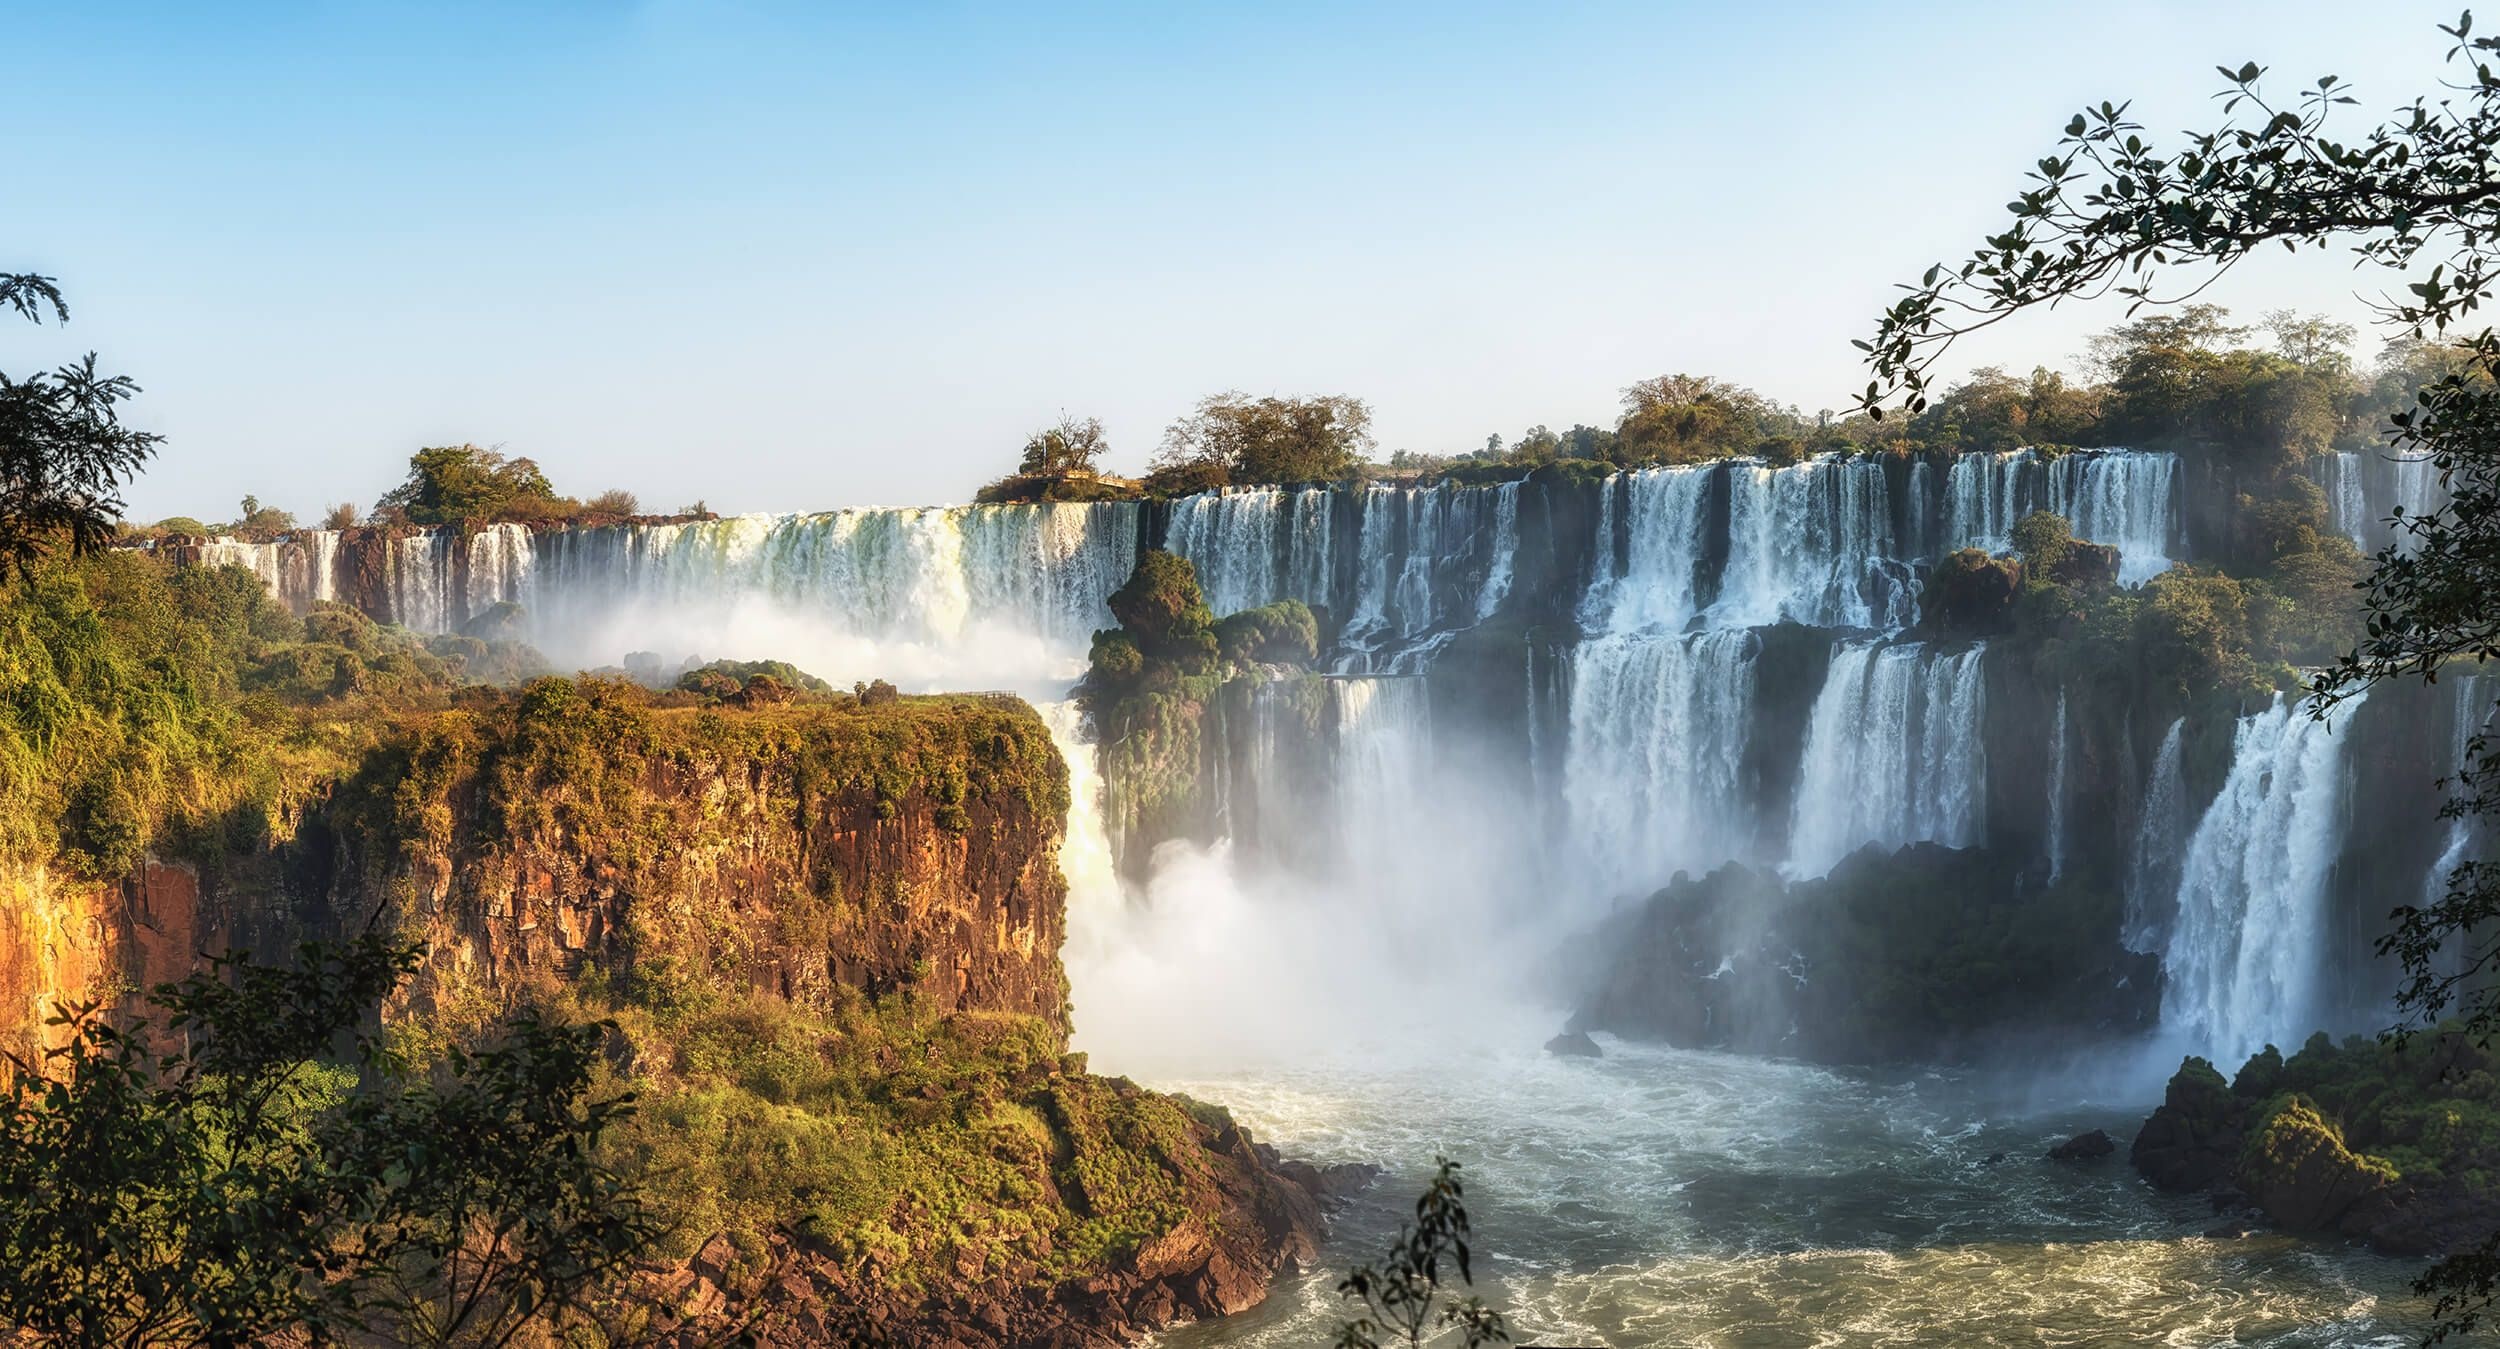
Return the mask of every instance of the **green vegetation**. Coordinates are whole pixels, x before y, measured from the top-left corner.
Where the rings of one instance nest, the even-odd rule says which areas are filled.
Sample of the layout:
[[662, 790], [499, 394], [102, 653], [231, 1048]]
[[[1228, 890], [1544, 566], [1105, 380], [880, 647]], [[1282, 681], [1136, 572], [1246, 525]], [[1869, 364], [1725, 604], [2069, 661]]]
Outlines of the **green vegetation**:
[[[60, 551], [76, 557], [102, 548], [113, 540], [123, 507], [118, 488], [152, 456], [162, 437], [123, 425], [120, 406], [141, 390], [129, 377], [102, 375], [92, 352], [82, 360], [18, 379], [0, 371], [0, 567], [25, 575], [39, 559]], [[69, 314], [61, 292], [50, 276], [0, 273], [0, 304], [39, 324], [47, 312], [64, 324]]]
[[713, 1233], [727, 1234], [750, 1259], [762, 1259], [774, 1234], [784, 1231], [825, 1251], [866, 1296], [921, 1293], [929, 1284], [1004, 1279], [1022, 1285], [1098, 1272], [1191, 1214], [1212, 1185], [1211, 1160], [1184, 1101], [1084, 1074], [1082, 1057], [1063, 1054], [1059, 1033], [1039, 1018], [981, 1013], [935, 1016], [900, 998], [872, 1002], [853, 995], [823, 1012], [711, 982], [667, 985], [590, 977], [570, 997], [575, 1016], [613, 1018], [644, 1109], [618, 1140], [674, 1221], [682, 1256]]
[[303, 802], [341, 772], [392, 714], [446, 701], [459, 685], [538, 663], [527, 651], [460, 638], [421, 639], [341, 606], [325, 606], [299, 621], [269, 600], [259, 581], [238, 568], [175, 567], [144, 553], [120, 552], [42, 562], [0, 590], [0, 862], [56, 863], [87, 877], [124, 874], [148, 850], [207, 863], [228, 851], [253, 849], [284, 833]]
[[1130, 480], [1103, 476], [1099, 460], [1109, 447], [1099, 419], [1063, 416], [1056, 424], [1033, 432], [1024, 446], [1016, 472], [982, 487], [974, 500], [984, 503], [1051, 501], [1087, 501], [1129, 499], [1137, 495], [1139, 485]]
[[1353, 474], [1372, 445], [1369, 405], [1348, 395], [1253, 398], [1237, 391], [1211, 395], [1168, 429], [1145, 486], [1150, 493], [1169, 496], [1218, 484], [1283, 484], [1333, 481]]
[[[1161, 550], [1149, 550], [1109, 603], [1121, 626], [1095, 633], [1087, 672], [1075, 694], [1095, 725], [1116, 837], [1151, 840], [1200, 836], [1207, 825], [1208, 773], [1219, 758], [1207, 740], [1221, 723], [1210, 711], [1229, 688], [1267, 679], [1274, 667], [1307, 667], [1317, 656], [1320, 628], [1310, 608], [1295, 600], [1213, 618], [1189, 561]], [[1123, 866], [1142, 866], [1143, 850], [1121, 857]]]
[[1462, 1297], [1444, 1288], [1445, 1268], [1455, 1272], [1458, 1287], [1472, 1285], [1469, 1217], [1465, 1211], [1459, 1163], [1440, 1157], [1434, 1179], [1416, 1202], [1414, 1222], [1402, 1225], [1381, 1266], [1356, 1266], [1338, 1286], [1339, 1295], [1361, 1303], [1363, 1313], [1341, 1327], [1335, 1349], [1384, 1349], [1391, 1344], [1417, 1346], [1440, 1341], [1453, 1330], [1464, 1349], [1511, 1343], [1504, 1317], [1471, 1294]]
[[[378, 499], [373, 516], [375, 523], [474, 528], [502, 522], [606, 521], [635, 515], [639, 505], [633, 493], [611, 489], [586, 502], [559, 495], [538, 465], [526, 457], [509, 458], [495, 450], [464, 444], [421, 449], [410, 458], [408, 478]], [[702, 514], [698, 505], [686, 513]]]
[[417, 952], [369, 939], [339, 949], [305, 946], [291, 969], [228, 958], [148, 998], [161, 1019], [109, 1025], [94, 1004], [66, 1009], [54, 1020], [67, 1039], [37, 1062], [11, 1058], [0, 1108], [0, 1325], [61, 1345], [245, 1344], [277, 1335], [371, 1335], [403, 1344], [502, 1346], [526, 1331], [561, 1332], [593, 1323], [593, 1307], [663, 1230], [633, 1183], [601, 1160], [609, 1131], [633, 1117], [632, 1097], [593, 1090], [602, 1028], [517, 1016], [478, 1051], [450, 1054], [431, 1075], [414, 1075], [376, 1033], [375, 1011], [419, 962]]

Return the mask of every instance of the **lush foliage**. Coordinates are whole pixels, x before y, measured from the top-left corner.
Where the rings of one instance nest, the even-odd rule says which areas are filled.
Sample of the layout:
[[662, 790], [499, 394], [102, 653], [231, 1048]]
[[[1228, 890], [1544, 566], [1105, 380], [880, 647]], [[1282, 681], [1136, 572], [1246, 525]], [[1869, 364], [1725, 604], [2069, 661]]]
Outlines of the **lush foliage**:
[[0, 859], [60, 863], [89, 876], [124, 873], [149, 848], [204, 860], [228, 849], [254, 847], [282, 829], [296, 806], [375, 736], [377, 709], [419, 706], [495, 669], [528, 667], [534, 656], [460, 637], [425, 640], [329, 605], [299, 621], [271, 602], [257, 579], [237, 568], [177, 568], [145, 554], [117, 551], [75, 560], [53, 560], [0, 587]]
[[57, 1344], [254, 1343], [278, 1333], [377, 1334], [399, 1343], [504, 1346], [528, 1329], [588, 1320], [591, 1301], [662, 1233], [634, 1185], [600, 1159], [604, 1136], [632, 1116], [632, 1098], [592, 1090], [600, 1029], [518, 1017], [489, 1049], [452, 1055], [431, 1076], [413, 1076], [376, 1033], [375, 1010], [416, 963], [416, 951], [369, 939], [339, 949], [305, 946], [293, 968], [262, 967], [235, 956], [150, 996], [162, 1022], [108, 1022], [93, 1004], [65, 1010], [53, 1022], [67, 1038], [38, 1063], [15, 1059], [0, 1113], [0, 1323]]
[[[92, 351], [81, 360], [19, 378], [0, 371], [0, 567], [25, 574], [39, 558], [61, 549], [75, 555], [99, 550], [112, 540], [122, 508], [118, 487], [153, 454], [162, 437], [123, 425], [120, 406], [141, 390], [129, 377], [101, 374]], [[65, 324], [69, 310], [52, 278], [29, 274], [0, 274], [0, 304], [39, 324], [47, 312]]]
[[[617, 488], [597, 494], [586, 502], [558, 494], [536, 462], [472, 444], [422, 448], [410, 457], [408, 478], [378, 499], [373, 517], [379, 522], [416, 525], [473, 527], [502, 522], [572, 521], [598, 522], [636, 515], [640, 506], [634, 494]], [[681, 514], [706, 515], [699, 503]], [[333, 529], [339, 510], [333, 507]]]
[[1213, 475], [1235, 484], [1276, 484], [1333, 481], [1353, 472], [1372, 445], [1369, 407], [1360, 400], [1343, 394], [1293, 399], [1271, 396], [1256, 399], [1237, 391], [1210, 396], [1168, 429], [1147, 486], [1169, 496], [1175, 480], [1196, 481]]

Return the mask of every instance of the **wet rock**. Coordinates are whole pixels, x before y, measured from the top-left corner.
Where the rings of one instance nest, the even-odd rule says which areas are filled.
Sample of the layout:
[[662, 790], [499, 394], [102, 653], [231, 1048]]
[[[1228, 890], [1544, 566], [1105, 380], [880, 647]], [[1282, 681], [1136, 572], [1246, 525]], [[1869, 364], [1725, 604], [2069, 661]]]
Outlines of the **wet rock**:
[[1984, 1160], [1982, 1164], [1992, 1166], [2001, 1164], [2007, 1160], [2007, 1154], [2000, 1151], [1989, 1154]]
[[2052, 1161], [2092, 1161], [2111, 1155], [2116, 1151], [2116, 1145], [2105, 1131], [2096, 1129], [2073, 1137], [2051, 1149], [2047, 1155]]
[[1557, 1035], [1545, 1043], [1544, 1048], [1547, 1053], [1562, 1057], [1603, 1058], [1603, 1051], [1584, 1030], [1571, 1030]]
[[2318, 1114], [2306, 1101], [2294, 1096], [2263, 1123], [2244, 1151], [2237, 1178], [2254, 1201], [2278, 1224], [2297, 1233], [2333, 1230], [2355, 1205], [2392, 1186], [2397, 1179], [2393, 1168], [2379, 1159], [2357, 1155], [2346, 1146], [2341, 1129]]
[[2173, 1191], [2199, 1191], [2213, 1188], [2229, 1177], [2239, 1146], [2244, 1103], [2236, 1099], [2213, 1064], [2201, 1058], [2189, 1057], [2167, 1085], [2164, 1104], [2149, 1117], [2130, 1148], [2131, 1163], [2156, 1187]]

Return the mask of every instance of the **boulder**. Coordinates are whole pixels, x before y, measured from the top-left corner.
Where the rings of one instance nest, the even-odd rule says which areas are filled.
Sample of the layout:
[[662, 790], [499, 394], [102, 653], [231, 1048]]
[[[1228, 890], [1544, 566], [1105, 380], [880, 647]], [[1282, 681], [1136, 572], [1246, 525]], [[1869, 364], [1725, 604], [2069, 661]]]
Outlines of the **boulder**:
[[2093, 1161], [2110, 1155], [2116, 1151], [2116, 1144], [2105, 1131], [2097, 1129], [2075, 1136], [2051, 1149], [2047, 1155], [2051, 1161]]
[[2355, 1206], [2374, 1197], [2382, 1201], [2398, 1179], [2395, 1169], [2384, 1160], [2350, 1151], [2339, 1127], [2319, 1114], [2304, 1097], [2291, 1096], [2249, 1136], [2235, 1172], [2238, 1183], [2278, 1226], [2297, 1232], [2333, 1231]]
[[2208, 1191], [2230, 1175], [2239, 1147], [2241, 1105], [2209, 1060], [2190, 1056], [2168, 1084], [2164, 1104], [2149, 1117], [2131, 1146], [2130, 1162], [2157, 1188], [2174, 1191]]
[[1544, 1048], [1547, 1053], [1563, 1057], [1598, 1058], [1603, 1057], [1603, 1051], [1585, 1031], [1571, 1030], [1557, 1035], [1546, 1042]]

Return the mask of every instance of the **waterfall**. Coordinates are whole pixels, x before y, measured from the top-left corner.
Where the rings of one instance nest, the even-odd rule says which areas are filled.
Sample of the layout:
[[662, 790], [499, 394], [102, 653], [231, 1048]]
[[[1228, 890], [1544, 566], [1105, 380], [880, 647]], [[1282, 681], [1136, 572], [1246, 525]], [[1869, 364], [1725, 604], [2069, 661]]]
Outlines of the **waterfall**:
[[[2476, 738], [2490, 732], [2493, 711], [2484, 677], [2480, 673], [2455, 678], [2452, 711], [2454, 722], [2450, 758], [2450, 782], [2473, 766]], [[2424, 903], [2435, 904], [2447, 894], [2451, 874], [2465, 861], [2473, 844], [2475, 819], [2462, 813], [2449, 819], [2441, 850], [2426, 875], [2423, 887]]]
[[1740, 855], [1753, 832], [1742, 805], [1740, 770], [1752, 718], [1755, 640], [1747, 630], [1732, 628], [1676, 637], [1613, 634], [1583, 642], [1570, 658], [1563, 793], [1576, 852], [1594, 885], [1606, 893], [1662, 883], [1678, 869], [1705, 866]]
[[1219, 616], [1291, 598], [1319, 607], [1330, 604], [1333, 555], [1331, 523], [1332, 492], [1327, 488], [1285, 489], [1226, 489], [1189, 496], [1173, 503], [1166, 543], [1168, 550], [1192, 562], [1209, 605]]
[[2344, 733], [2358, 700], [2344, 704], [2326, 721], [2311, 717], [2299, 699], [2278, 695], [2269, 709], [2240, 719], [2228, 779], [2189, 840], [2181, 868], [2176, 919], [2164, 955], [2163, 1023], [2184, 1033], [2215, 1062], [2235, 1062], [2267, 1043], [2294, 1044], [2319, 1027], [2328, 941], [2328, 893], [2347, 825]]
[[276, 542], [254, 543], [223, 537], [208, 539], [201, 550], [203, 565], [237, 565], [254, 573], [275, 600], [300, 616], [316, 604], [337, 599], [336, 566], [341, 537], [336, 530], [301, 530]]
[[2343, 451], [2312, 460], [2311, 470], [2328, 501], [2330, 527], [2349, 537], [2367, 554], [2391, 545], [2408, 554], [2414, 546], [2410, 531], [2394, 528], [2393, 518], [2399, 509], [2407, 519], [2435, 512], [2449, 499], [2434, 462], [2425, 456]]
[[2322, 457], [2315, 462], [2320, 484], [2328, 505], [2330, 528], [2349, 537], [2357, 547], [2370, 552], [2375, 522], [2371, 519], [2363, 470], [2363, 457], [2359, 452], [2339, 451]]
[[390, 621], [417, 632], [438, 634], [454, 627], [452, 568], [452, 549], [458, 542], [454, 535], [446, 532], [420, 532], [389, 541], [387, 557]]
[[[1583, 599], [1580, 616], [1585, 627], [1619, 632], [1654, 628], [1671, 631], [1683, 627], [1699, 606], [1707, 539], [1709, 489], [1716, 467], [1678, 467], [1636, 471], [1604, 484], [1599, 527], [1600, 572]], [[1618, 498], [1622, 499], [1622, 524], [1629, 546], [1617, 571], [1613, 546]]]
[[519, 598], [531, 612], [531, 632], [556, 658], [611, 663], [624, 651], [669, 646], [668, 655], [810, 657], [836, 678], [890, 677], [923, 687], [1016, 686], [1074, 676], [1093, 630], [1111, 625], [1106, 600], [1133, 568], [1140, 509], [1135, 503], [1030, 503], [948, 508], [862, 509], [799, 515], [750, 515], [664, 525], [624, 525], [540, 535]]
[[1948, 473], [1946, 537], [1951, 547], [1980, 547], [1994, 554], [2010, 550], [2012, 527], [2026, 515], [2042, 510], [2066, 517], [2076, 538], [2120, 549], [2120, 583], [2136, 586], [2167, 569], [2176, 508], [2178, 462], [2171, 453], [2130, 450], [2077, 450], [2046, 460], [2030, 449], [1960, 455]]
[[2050, 884], [2055, 884], [2063, 873], [2066, 855], [2066, 823], [2067, 763], [2069, 732], [2067, 694], [2060, 688], [2052, 733], [2050, 768], [2047, 784], [2047, 847]]
[[1513, 480], [1490, 489], [1494, 495], [1494, 516], [1491, 560], [1478, 599], [1475, 616], [1479, 621], [1491, 618], [1509, 594], [1514, 578], [1519, 539], [1518, 526], [1518, 499], [1522, 483]]
[[2178, 463], [2175, 454], [2138, 451], [2074, 451], [2048, 463], [2048, 510], [2068, 518], [2074, 537], [2120, 549], [2119, 582], [2137, 586], [2168, 569]]
[[1915, 589], [1910, 568], [1896, 550], [1884, 466], [1874, 459], [1826, 456], [1776, 470], [1754, 461], [1731, 461], [1721, 469], [1730, 492], [1727, 560], [1712, 618], [1723, 626], [1759, 625], [1785, 619], [1812, 625], [1894, 629], [1906, 626], [1914, 615]]
[[1893, 849], [1924, 840], [1960, 848], [1979, 842], [1984, 825], [1983, 646], [1952, 652], [1917, 644], [1850, 641], [1837, 648], [1810, 717], [1794, 811], [1786, 873], [1799, 878], [1821, 876], [1851, 851], [1870, 843]]
[[2181, 767], [2181, 745], [2185, 718], [2172, 722], [2161, 742], [2143, 792], [2126, 881], [2126, 907], [2121, 939], [2127, 950], [2151, 954], [2162, 950], [2171, 929], [2178, 890], [2185, 790]]
[[524, 525], [507, 523], [494, 525], [469, 536], [462, 621], [473, 618], [502, 602], [522, 603], [536, 559], [531, 531]]

